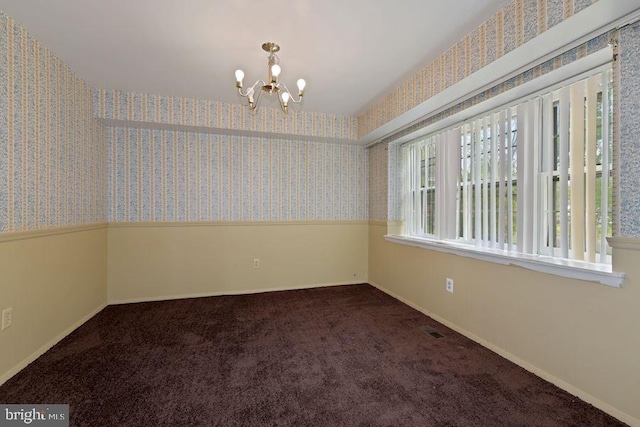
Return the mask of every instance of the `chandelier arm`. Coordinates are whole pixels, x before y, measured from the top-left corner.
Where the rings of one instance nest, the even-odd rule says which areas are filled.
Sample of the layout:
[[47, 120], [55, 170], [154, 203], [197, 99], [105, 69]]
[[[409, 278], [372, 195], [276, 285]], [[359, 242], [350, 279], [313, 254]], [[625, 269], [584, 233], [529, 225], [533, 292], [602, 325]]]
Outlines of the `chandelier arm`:
[[[288, 105], [285, 104], [281, 96], [282, 95], [277, 95], [276, 97], [278, 100], [281, 109], [286, 115], [288, 112]], [[281, 89], [284, 85], [280, 83], [280, 84], [277, 85], [280, 91]], [[286, 90], [286, 86], [285, 89], [283, 92], [287, 91]]]
[[294, 97], [294, 96], [288, 88], [285, 83], [279, 83], [279, 86], [283, 87], [285, 91], [289, 94], [290, 98], [289, 101], [296, 103], [298, 103], [302, 102], [303, 98], [303, 95], [300, 95], [297, 101]]
[[255, 89], [258, 84], [265, 85], [265, 82], [261, 80], [257, 80], [252, 86], [248, 88], [244, 94], [242, 92], [242, 88], [238, 88], [238, 93], [243, 97], [248, 97], [249, 93], [252, 91], [256, 92], [255, 91]]
[[[254, 100], [253, 103], [249, 102], [250, 111], [255, 111], [257, 107], [263, 91], [259, 88], [256, 95]], [[264, 81], [258, 80], [254, 85], [255, 86], [259, 84], [257, 83], [261, 83], [263, 85], [264, 85]]]

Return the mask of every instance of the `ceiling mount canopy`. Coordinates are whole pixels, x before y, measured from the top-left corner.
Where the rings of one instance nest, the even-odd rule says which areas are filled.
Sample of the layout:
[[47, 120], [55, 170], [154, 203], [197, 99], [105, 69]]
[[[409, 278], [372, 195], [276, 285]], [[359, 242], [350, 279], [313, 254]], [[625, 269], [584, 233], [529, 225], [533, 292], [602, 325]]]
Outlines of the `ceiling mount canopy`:
[[[281, 49], [277, 43], [269, 42], [262, 43], [262, 49], [269, 53], [268, 60], [268, 78], [266, 82], [262, 80], [256, 81], [244, 94], [242, 90], [243, 86], [244, 72], [239, 69], [235, 72], [236, 82], [236, 86], [240, 95], [247, 98], [250, 110], [255, 111], [263, 91], [271, 95], [275, 94], [279, 100], [280, 106], [283, 112], [287, 114], [289, 102], [300, 103], [303, 98], [306, 82], [302, 79], [297, 80], [298, 92], [298, 100], [293, 96], [285, 84], [278, 81], [281, 70], [279, 63], [279, 57], [275, 54]], [[259, 84], [262, 90], [260, 90]]]

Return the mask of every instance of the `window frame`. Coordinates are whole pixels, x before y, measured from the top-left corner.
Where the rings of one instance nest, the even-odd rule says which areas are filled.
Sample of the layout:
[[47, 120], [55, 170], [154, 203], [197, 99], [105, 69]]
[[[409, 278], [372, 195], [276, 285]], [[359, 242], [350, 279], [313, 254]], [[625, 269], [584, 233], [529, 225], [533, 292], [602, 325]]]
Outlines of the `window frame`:
[[[555, 257], [542, 253], [535, 255], [473, 245], [455, 238], [458, 234], [460, 218], [455, 218], [454, 237], [449, 233], [442, 231], [423, 236], [399, 235], [390, 235], [384, 236], [388, 241], [433, 250], [465, 256], [506, 265], [515, 265], [534, 270], [562, 276], [598, 282], [609, 286], [620, 287], [624, 279], [624, 273], [613, 272], [611, 264], [596, 263]], [[613, 65], [609, 62], [594, 68], [585, 70], [573, 76], [545, 88], [537, 90], [531, 94], [504, 102], [498, 107], [480, 114], [488, 116], [499, 110], [514, 106], [525, 99], [549, 93], [603, 71], [610, 71]], [[449, 130], [462, 126], [461, 120], [449, 126]], [[439, 134], [447, 129], [431, 131], [430, 135]], [[456, 194], [462, 182], [454, 184]], [[436, 212], [442, 215], [443, 210], [436, 205]], [[438, 174], [438, 178], [443, 179], [442, 175]], [[459, 162], [464, 160], [459, 156]], [[537, 174], [542, 175], [541, 169]], [[442, 200], [437, 201], [442, 204]]]

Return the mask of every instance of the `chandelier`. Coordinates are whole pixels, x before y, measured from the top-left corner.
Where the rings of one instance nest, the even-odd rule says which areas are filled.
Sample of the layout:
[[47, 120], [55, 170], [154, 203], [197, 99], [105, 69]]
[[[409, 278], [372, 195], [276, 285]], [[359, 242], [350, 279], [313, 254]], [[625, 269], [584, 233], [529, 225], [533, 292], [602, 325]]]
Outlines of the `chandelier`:
[[285, 84], [278, 81], [278, 78], [281, 72], [281, 68], [279, 64], [279, 58], [276, 53], [280, 50], [280, 46], [272, 42], [266, 42], [262, 44], [262, 49], [269, 53], [268, 60], [268, 78], [267, 82], [260, 80], [256, 81], [245, 93], [242, 92], [243, 84], [244, 72], [239, 69], [235, 71], [236, 82], [236, 86], [240, 95], [247, 98], [250, 110], [254, 112], [257, 107], [262, 93], [265, 92], [271, 95], [275, 94], [279, 101], [282, 111], [287, 114], [289, 102], [297, 103], [301, 102], [304, 94], [304, 90], [306, 83], [302, 78], [297, 81], [298, 91], [298, 99], [296, 100]]

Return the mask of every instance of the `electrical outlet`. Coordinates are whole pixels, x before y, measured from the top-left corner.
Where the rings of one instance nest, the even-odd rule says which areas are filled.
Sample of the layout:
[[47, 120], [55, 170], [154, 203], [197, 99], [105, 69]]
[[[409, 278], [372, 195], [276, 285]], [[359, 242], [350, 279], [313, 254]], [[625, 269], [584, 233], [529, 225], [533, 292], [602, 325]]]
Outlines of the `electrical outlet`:
[[450, 293], [453, 293], [454, 291], [454, 283], [453, 279], [449, 278], [446, 278], [446, 291]]
[[257, 268], [256, 269], [260, 267], [260, 260], [256, 258], [256, 259], [253, 260], [253, 268]]
[[2, 311], [2, 324], [1, 329], [3, 330], [11, 326], [12, 324], [12, 308], [10, 307]]

